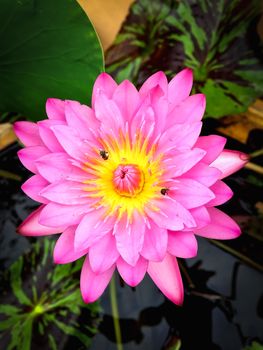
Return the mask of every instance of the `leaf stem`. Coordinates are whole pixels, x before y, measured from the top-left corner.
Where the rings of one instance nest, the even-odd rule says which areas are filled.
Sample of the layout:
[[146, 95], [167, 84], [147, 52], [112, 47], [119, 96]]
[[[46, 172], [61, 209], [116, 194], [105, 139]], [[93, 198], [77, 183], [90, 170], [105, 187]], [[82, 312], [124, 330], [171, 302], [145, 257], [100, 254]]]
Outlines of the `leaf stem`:
[[211, 239], [208, 240], [213, 244], [217, 246], [223, 250], [234, 256], [238, 258], [243, 262], [260, 271], [263, 271], [263, 266], [259, 264], [253, 260], [249, 258], [243, 254], [230, 247], [225, 244], [215, 240]]
[[263, 167], [254, 163], [250, 162], [248, 162], [245, 166], [245, 168], [253, 171], [262, 175], [263, 173]]
[[260, 150], [257, 150], [249, 154], [250, 158], [255, 158], [259, 156], [263, 155], [263, 149], [258, 149]]
[[1, 170], [0, 168], [0, 177], [1, 177], [17, 181], [19, 182], [22, 181], [22, 177], [18, 175], [5, 170]]
[[115, 334], [117, 347], [118, 350], [123, 350], [120, 325], [117, 301], [115, 278], [113, 274], [110, 284], [110, 296], [112, 312], [113, 319], [114, 325]]

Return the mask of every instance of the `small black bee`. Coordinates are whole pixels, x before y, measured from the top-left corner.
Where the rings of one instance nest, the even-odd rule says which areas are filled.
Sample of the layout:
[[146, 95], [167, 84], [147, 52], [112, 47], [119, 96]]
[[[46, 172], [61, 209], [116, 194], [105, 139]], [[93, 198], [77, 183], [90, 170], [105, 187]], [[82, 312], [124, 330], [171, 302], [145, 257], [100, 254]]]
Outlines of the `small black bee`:
[[168, 194], [169, 189], [167, 188], [162, 188], [160, 192], [161, 192], [162, 195], [164, 195]]
[[101, 157], [105, 160], [107, 160], [109, 157], [109, 153], [108, 152], [104, 150], [100, 150], [99, 153]]

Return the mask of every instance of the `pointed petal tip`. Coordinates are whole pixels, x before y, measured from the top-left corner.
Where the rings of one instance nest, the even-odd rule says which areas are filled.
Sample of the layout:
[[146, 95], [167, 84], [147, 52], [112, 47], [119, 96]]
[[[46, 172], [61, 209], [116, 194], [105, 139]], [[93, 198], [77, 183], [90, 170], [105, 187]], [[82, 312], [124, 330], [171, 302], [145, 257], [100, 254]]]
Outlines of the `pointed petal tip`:
[[54, 234], [58, 234], [63, 229], [58, 228], [55, 230], [45, 226], [39, 224], [34, 226], [32, 225], [31, 227], [31, 223], [26, 220], [28, 219], [26, 219], [17, 227], [16, 232], [20, 235], [29, 237], [40, 236], [44, 236]]
[[149, 262], [147, 271], [151, 278], [164, 295], [170, 300], [177, 305], [182, 305], [184, 297], [184, 289], [182, 280], [178, 264], [176, 258], [171, 255], [172, 254], [167, 253], [163, 261], [158, 263], [154, 262]]
[[[23, 139], [24, 134], [29, 134], [26, 136], [32, 136], [32, 139], [35, 135], [33, 134], [36, 133], [37, 129], [37, 127], [36, 123], [28, 121], [17, 121], [13, 123], [13, 129], [15, 133], [18, 138], [19, 138], [22, 136]], [[29, 144], [28, 146], [30, 146]]]
[[65, 264], [69, 262], [62, 261], [64, 260], [57, 254], [56, 253], [54, 248], [53, 255], [53, 263], [56, 264]]
[[117, 269], [119, 273], [122, 278], [129, 286], [134, 287], [138, 285], [143, 279], [147, 270], [148, 265], [148, 261], [142, 257], [141, 256], [136, 265], [137, 266], [132, 266], [128, 264], [120, 257], [117, 262]]
[[162, 90], [165, 95], [167, 92], [168, 83], [167, 78], [164, 72], [162, 71], [157, 71], [157, 72], [149, 76], [148, 78], [144, 83], [139, 90], [139, 92], [142, 97], [146, 97], [150, 92], [153, 89], [158, 87]]
[[196, 229], [194, 232], [196, 235], [212, 239], [226, 240], [235, 239], [241, 235], [241, 230], [238, 224], [229, 216], [217, 208], [211, 207], [207, 209], [211, 218], [211, 222], [205, 226], [199, 229]]
[[96, 91], [99, 92], [101, 90], [105, 90], [103, 89], [107, 87], [107, 83], [112, 84], [113, 84], [116, 88], [117, 84], [110, 74], [109, 74], [105, 72], [101, 72], [97, 77], [94, 83], [94, 87], [96, 87]]
[[46, 106], [51, 106], [64, 105], [64, 103], [65, 101], [61, 99], [52, 97], [48, 98], [47, 98], [46, 102]]
[[47, 98], [46, 103], [46, 110], [47, 112], [53, 110], [53, 108], [57, 109], [57, 106], [61, 106], [64, 102], [63, 100], [56, 98]]
[[[194, 78], [193, 71], [191, 68], [187, 67], [177, 73], [175, 77], [177, 76], [178, 78], [182, 79], [182, 82], [189, 82], [187, 83], [191, 85], [192, 88], [193, 78]], [[189, 85], [189, 90], [191, 90], [190, 87]], [[190, 94], [190, 91], [189, 92]]]
[[84, 303], [88, 304], [96, 302], [98, 298], [94, 295], [93, 296], [89, 295], [84, 295], [81, 291], [82, 298], [84, 302]]
[[57, 98], [48, 98], [46, 101], [46, 113], [49, 119], [60, 120], [65, 120], [64, 110], [65, 106], [65, 101]]
[[183, 306], [184, 298], [184, 291], [180, 291], [182, 292], [177, 294], [178, 295], [166, 293], [166, 297], [172, 302], [178, 306]]
[[92, 105], [94, 106], [97, 94], [101, 91], [104, 91], [108, 97], [111, 97], [113, 93], [117, 86], [117, 84], [113, 78], [108, 73], [104, 72], [102, 72], [96, 79], [94, 83], [93, 89], [92, 100]]
[[235, 151], [226, 149], [222, 151], [222, 153], [209, 165], [218, 169], [222, 172], [221, 178], [224, 178], [236, 172], [245, 166], [249, 161], [250, 157], [249, 155], [239, 151]]
[[207, 202], [207, 206], [217, 206], [223, 204], [229, 200], [231, 199], [234, 194], [231, 188], [224, 183], [223, 181], [219, 180], [209, 188], [213, 191], [214, 195], [215, 193], [215, 198], [213, 199], [208, 203]]
[[23, 126], [23, 122], [19, 121], [16, 121], [13, 125], [13, 130], [16, 136], [19, 138], [20, 130], [21, 130]]
[[91, 303], [97, 300], [101, 296], [108, 285], [112, 277], [113, 273], [115, 269], [115, 264], [110, 268], [106, 271], [100, 274], [95, 274], [92, 270], [89, 261], [89, 257], [87, 256], [82, 267], [80, 279], [80, 286], [82, 297], [85, 303]]
[[19, 225], [17, 229], [17, 233], [24, 236], [43, 236], [52, 234], [56, 234], [63, 231], [65, 229], [61, 227], [53, 228], [42, 225], [39, 222], [39, 216], [41, 212], [45, 205], [41, 205], [39, 208], [34, 211]]
[[238, 159], [242, 162], [242, 165], [244, 165], [250, 160], [250, 156], [247, 154], [246, 153], [234, 150], [225, 150], [225, 152], [227, 152], [230, 156], [231, 154], [233, 158]]
[[57, 259], [53, 254], [53, 263], [57, 265], [60, 264], [62, 263], [58, 260], [60, 259]]
[[203, 93], [197, 95], [200, 95], [200, 102], [202, 105], [206, 105], [206, 98], [205, 94], [201, 94]]
[[182, 258], [192, 258], [196, 256], [198, 251], [198, 245], [194, 233], [190, 232], [186, 232], [178, 231], [177, 232], [169, 231], [168, 247], [168, 251], [172, 256]]
[[[241, 229], [237, 222], [233, 219], [232, 218], [234, 225], [232, 226], [233, 236], [232, 235], [233, 239], [238, 238], [242, 233]], [[230, 239], [232, 239], [231, 236]]]
[[112, 80], [113, 79], [111, 75], [109, 73], [103, 72], [99, 74], [97, 79], [100, 78], [109, 78], [109, 76]]
[[23, 230], [24, 222], [22, 222], [16, 229], [16, 233], [23, 236], [27, 236], [26, 232]]
[[166, 76], [164, 72], [162, 71], [158, 71], [155, 73], [156, 77], [161, 78], [165, 78], [166, 80]]
[[183, 70], [181, 71], [188, 75], [193, 77], [193, 70], [191, 68], [187, 67]]
[[248, 154], [241, 152], [239, 152], [239, 155], [240, 159], [246, 163], [250, 160], [250, 156]]
[[172, 302], [178, 306], [182, 307], [184, 302], [184, 293], [183, 293], [179, 296], [176, 297], [178, 298], [175, 298], [172, 296], [169, 298]]
[[[130, 94], [134, 93], [138, 95], [139, 93], [137, 89], [133, 83], [130, 80], [126, 79], [125, 79], [118, 86], [119, 90], [124, 90], [122, 91], [128, 90], [128, 94], [129, 98], [132, 98], [132, 95]], [[118, 106], [119, 108], [119, 101], [116, 102]], [[115, 95], [113, 95], [113, 99], [116, 101], [115, 99], [114, 99]], [[118, 89], [116, 89], [116, 93], [118, 90]]]

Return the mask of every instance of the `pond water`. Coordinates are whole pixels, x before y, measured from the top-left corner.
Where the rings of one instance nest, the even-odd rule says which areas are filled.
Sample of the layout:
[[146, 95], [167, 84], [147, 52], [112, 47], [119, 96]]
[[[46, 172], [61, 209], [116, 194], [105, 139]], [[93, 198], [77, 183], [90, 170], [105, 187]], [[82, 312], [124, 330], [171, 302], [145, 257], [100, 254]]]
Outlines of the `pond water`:
[[[123, 284], [119, 277], [115, 276], [123, 346], [125, 350], [140, 349], [165, 350], [212, 350], [216, 349], [229, 350], [242, 349], [254, 340], [263, 341], [263, 319], [262, 267], [262, 207], [260, 207], [260, 192], [262, 188], [262, 180], [258, 175], [252, 174], [244, 169], [227, 181], [235, 192], [235, 197], [224, 209], [242, 224], [244, 235], [232, 242], [220, 242], [225, 245], [220, 247], [205, 239], [198, 239], [199, 249], [197, 258], [180, 261], [185, 289], [185, 301], [183, 307], [178, 307], [169, 302], [159, 291], [148, 277], [135, 289]], [[20, 189], [21, 183], [30, 175], [20, 164], [16, 156], [19, 146], [15, 144], [0, 153], [1, 168], [20, 176], [22, 181], [0, 178], [0, 260], [1, 270], [5, 271], [21, 255], [30, 250], [36, 239], [21, 237], [16, 232], [16, 228], [25, 217], [36, 207], [36, 203], [27, 198]], [[60, 349], [75, 349], [110, 350], [116, 349], [113, 321], [108, 289], [100, 300], [101, 314], [94, 316], [96, 332], [92, 338], [90, 347], [84, 346], [71, 335], [57, 347]], [[83, 312], [77, 317], [82, 324], [90, 324], [90, 313]], [[0, 304], [4, 303], [9, 292], [5, 287], [0, 288], [2, 294]], [[35, 343], [30, 349], [50, 349], [50, 345], [43, 343], [41, 347]], [[3, 344], [0, 337], [0, 349], [6, 349]]]

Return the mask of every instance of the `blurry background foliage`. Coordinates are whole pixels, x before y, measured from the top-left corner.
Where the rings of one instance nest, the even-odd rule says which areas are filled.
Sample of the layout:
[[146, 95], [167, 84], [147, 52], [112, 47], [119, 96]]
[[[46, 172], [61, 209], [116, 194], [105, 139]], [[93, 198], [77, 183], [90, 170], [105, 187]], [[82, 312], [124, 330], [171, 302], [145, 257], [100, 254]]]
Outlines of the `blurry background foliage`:
[[98, 38], [86, 14], [75, 0], [47, 0], [43, 1], [29, 0], [0, 0], [0, 21], [1, 25], [0, 36], [0, 112], [16, 112], [22, 114], [24, 118], [37, 120], [45, 118], [45, 102], [48, 97], [77, 100], [89, 105], [93, 82], [98, 74], [104, 69], [103, 54]]
[[[73, 336], [75, 346], [83, 344], [87, 349], [91, 342], [91, 338], [96, 332], [96, 325], [100, 308], [98, 303], [85, 304], [82, 299], [79, 287], [79, 273], [84, 259], [79, 260], [75, 263], [63, 265], [55, 265], [52, 261], [52, 254], [54, 246], [54, 241], [48, 238], [36, 242], [29, 253], [20, 257], [1, 277], [1, 285], [0, 290], [1, 294], [0, 317], [0, 348], [7, 350], [49, 349], [53, 350], [62, 349], [71, 349], [70, 342]], [[86, 315], [85, 322], [81, 322], [81, 318]]]
[[262, 44], [256, 30], [262, 4], [261, 0], [185, 0], [181, 1], [169, 0], [138, 0], [130, 7], [130, 12], [114, 44], [108, 51], [106, 57], [106, 68], [119, 82], [125, 79], [130, 79], [139, 87], [150, 74], [162, 69], [171, 78], [181, 69], [186, 66], [193, 69], [195, 78], [194, 91], [205, 93], [207, 98], [207, 115], [216, 118], [226, 115], [245, 111], [255, 98], [262, 95], [263, 87]]
[[253, 341], [251, 345], [252, 346], [245, 347], [244, 350], [263, 350], [263, 346], [257, 342], [255, 341]]

